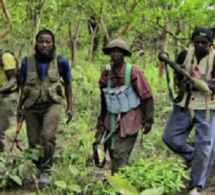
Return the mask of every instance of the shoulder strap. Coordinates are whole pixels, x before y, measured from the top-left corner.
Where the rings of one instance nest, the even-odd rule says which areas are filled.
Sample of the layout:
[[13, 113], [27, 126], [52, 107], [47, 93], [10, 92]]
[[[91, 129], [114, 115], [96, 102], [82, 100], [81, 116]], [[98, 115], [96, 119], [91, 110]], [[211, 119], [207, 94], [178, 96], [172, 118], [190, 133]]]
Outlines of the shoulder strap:
[[212, 81], [215, 81], [215, 56], [214, 54], [213, 62], [213, 66], [211, 74], [212, 78]]
[[108, 74], [107, 87], [110, 88], [111, 86], [111, 81], [110, 77], [111, 67], [110, 64], [108, 70]]
[[[128, 63], [126, 65], [125, 72], [124, 83], [125, 85], [129, 85], [130, 83], [131, 78], [131, 74], [132, 64]], [[109, 89], [111, 86], [110, 71], [109, 69], [108, 74], [108, 80], [107, 83], [108, 81], [107, 86]]]
[[184, 64], [184, 62], [187, 56], [188, 50], [185, 50], [181, 60], [182, 60], [182, 64]]
[[35, 56], [33, 55], [29, 55], [31, 56], [26, 57], [27, 67], [27, 72], [33, 72], [37, 73], [36, 65]]
[[124, 80], [125, 84], [125, 85], [129, 85], [130, 84], [131, 76], [131, 72], [132, 64], [127, 63], [126, 65], [125, 76], [125, 82]]

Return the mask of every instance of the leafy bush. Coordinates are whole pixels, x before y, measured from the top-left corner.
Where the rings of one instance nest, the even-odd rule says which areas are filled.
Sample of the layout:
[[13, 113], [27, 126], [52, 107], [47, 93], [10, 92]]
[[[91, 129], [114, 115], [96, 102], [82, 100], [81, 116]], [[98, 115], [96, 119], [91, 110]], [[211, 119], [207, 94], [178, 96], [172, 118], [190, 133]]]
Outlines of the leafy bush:
[[35, 149], [27, 149], [19, 156], [4, 154], [2, 154], [0, 158], [0, 188], [11, 187], [15, 185], [23, 186], [23, 181], [27, 180], [31, 180], [35, 181], [37, 176], [39, 175], [39, 171], [33, 163], [32, 160], [38, 160], [38, 159], [40, 155], [39, 151]]
[[135, 162], [130, 166], [123, 167], [116, 175], [117, 176], [128, 181], [131, 185], [135, 186], [139, 191], [142, 191], [146, 189], [163, 187], [164, 189], [164, 194], [169, 195], [171, 195], [185, 187], [183, 183], [183, 180], [188, 178], [187, 174], [184, 169], [184, 165], [182, 164], [181, 160], [174, 158], [157, 159], [159, 158], [157, 157], [153, 157], [151, 158], [146, 159], [142, 159], [139, 161]]
[[117, 192], [123, 195], [155, 195], [162, 195], [163, 191], [163, 187], [153, 189], [149, 189], [145, 190], [140, 193], [134, 186], [130, 185], [127, 181], [120, 178], [116, 176], [106, 176], [107, 179], [110, 184], [114, 189]]

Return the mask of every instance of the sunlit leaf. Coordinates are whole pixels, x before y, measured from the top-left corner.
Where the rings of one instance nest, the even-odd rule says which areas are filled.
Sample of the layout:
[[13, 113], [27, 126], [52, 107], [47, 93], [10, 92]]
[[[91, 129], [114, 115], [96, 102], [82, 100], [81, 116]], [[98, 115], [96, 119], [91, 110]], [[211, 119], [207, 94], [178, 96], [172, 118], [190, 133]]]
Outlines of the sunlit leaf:
[[69, 165], [69, 170], [75, 177], [79, 172], [79, 171], [76, 167]]
[[18, 169], [19, 171], [19, 175], [22, 177], [24, 177], [25, 173], [25, 169], [26, 171], [25, 166], [24, 164], [21, 164]]
[[10, 175], [9, 178], [11, 179], [21, 186], [22, 185], [22, 181], [20, 177], [16, 175]]
[[162, 187], [160, 188], [150, 189], [144, 190], [144, 191], [139, 194], [141, 195], [162, 195], [164, 191], [164, 188]]
[[72, 184], [67, 187], [72, 191], [79, 193], [81, 193], [81, 187], [78, 185]]
[[63, 181], [62, 180], [58, 181], [55, 181], [54, 184], [60, 188], [65, 189], [67, 188], [67, 184]]
[[106, 176], [107, 179], [110, 184], [114, 189], [115, 190], [119, 193], [123, 195], [137, 195], [139, 194], [136, 188], [128, 183], [128, 182], [116, 176]]

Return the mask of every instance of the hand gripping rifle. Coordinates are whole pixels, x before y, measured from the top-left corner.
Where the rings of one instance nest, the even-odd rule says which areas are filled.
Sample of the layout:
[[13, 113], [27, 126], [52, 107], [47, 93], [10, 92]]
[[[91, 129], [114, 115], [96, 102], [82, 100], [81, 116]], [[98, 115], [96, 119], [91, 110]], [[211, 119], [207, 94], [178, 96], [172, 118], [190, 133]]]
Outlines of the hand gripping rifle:
[[192, 77], [186, 70], [181, 68], [180, 65], [173, 61], [168, 58], [168, 54], [164, 52], [160, 52], [162, 53], [159, 53], [158, 58], [161, 61], [165, 62], [165, 63], [170, 65], [170, 67], [174, 69], [174, 71], [178, 73], [179, 74], [183, 75], [188, 81], [200, 91], [201, 91], [207, 94], [211, 94], [212, 92], [209, 88], [207, 83], [203, 80], [195, 77]]
[[20, 151], [23, 151], [23, 149], [19, 146], [17, 138], [19, 133], [20, 133], [20, 132], [22, 125], [22, 124], [25, 118], [23, 113], [22, 115], [20, 115], [17, 125], [16, 132], [16, 134], [13, 140], [13, 143], [10, 149], [10, 152], [13, 150], [15, 143], [17, 147]]

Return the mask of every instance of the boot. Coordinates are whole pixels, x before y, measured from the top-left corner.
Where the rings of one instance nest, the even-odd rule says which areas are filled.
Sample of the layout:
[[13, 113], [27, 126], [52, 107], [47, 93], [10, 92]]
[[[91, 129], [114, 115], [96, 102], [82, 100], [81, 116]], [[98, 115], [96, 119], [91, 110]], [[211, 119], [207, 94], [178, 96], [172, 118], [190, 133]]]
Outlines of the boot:
[[39, 179], [38, 184], [46, 185], [50, 184], [50, 181], [47, 174], [43, 173], [44, 174], [41, 174]]
[[201, 194], [198, 188], [193, 188], [193, 189], [189, 191], [189, 195], [201, 195]]

